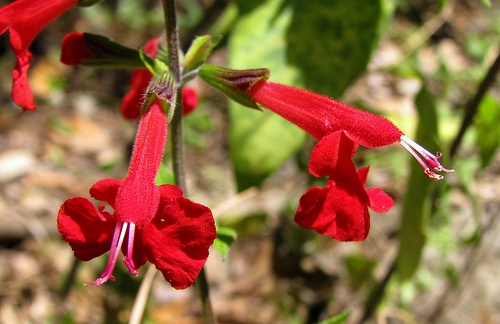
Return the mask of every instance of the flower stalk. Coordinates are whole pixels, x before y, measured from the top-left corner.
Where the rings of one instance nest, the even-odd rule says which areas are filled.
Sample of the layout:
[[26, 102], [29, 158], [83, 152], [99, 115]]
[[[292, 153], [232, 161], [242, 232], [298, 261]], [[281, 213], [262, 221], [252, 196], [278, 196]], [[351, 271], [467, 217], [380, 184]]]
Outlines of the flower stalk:
[[[176, 84], [177, 94], [176, 98], [182, 98], [180, 86], [182, 83], [181, 69], [179, 59], [179, 41], [174, 0], [162, 0], [164, 12], [169, 58], [169, 67]], [[183, 124], [183, 115], [181, 109], [181, 103], [174, 103], [174, 115], [171, 124], [172, 154], [173, 171], [176, 184], [183, 190], [185, 195], [188, 196], [185, 173], [184, 162]], [[204, 269], [204, 267], [202, 267], [195, 283], [198, 291], [205, 323], [216, 323], [214, 314], [211, 303], [209, 291], [209, 286]]]

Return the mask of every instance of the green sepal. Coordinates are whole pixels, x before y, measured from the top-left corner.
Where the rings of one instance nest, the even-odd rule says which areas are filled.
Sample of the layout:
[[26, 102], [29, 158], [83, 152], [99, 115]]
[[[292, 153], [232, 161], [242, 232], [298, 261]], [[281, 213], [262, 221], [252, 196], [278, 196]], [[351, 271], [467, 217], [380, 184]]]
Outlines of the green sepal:
[[212, 37], [208, 35], [200, 36], [195, 38], [184, 57], [182, 64], [183, 73], [186, 74], [204, 64], [215, 47], [220, 41], [223, 37], [219, 36]]
[[[162, 41], [161, 40], [158, 44], [157, 53], [155, 59], [155, 64], [158, 66], [155, 68], [162, 70], [168, 69], [170, 58], [169, 52], [168, 49]], [[162, 65], [159, 68], [158, 65]]]
[[148, 65], [154, 65], [154, 60], [150, 57], [146, 55], [140, 55], [139, 50], [132, 49], [124, 46], [106, 37], [99, 35], [84, 33], [83, 37], [85, 45], [93, 55], [83, 61], [82, 65], [95, 67], [106, 68], [144, 68]]
[[164, 102], [163, 107], [165, 113], [169, 122], [172, 118], [175, 110], [170, 108], [175, 107], [176, 97], [176, 89], [174, 79], [171, 73], [167, 70], [158, 73], [154, 74], [145, 91], [146, 100], [142, 108], [144, 113], [154, 101], [154, 99], [158, 98]]
[[235, 101], [247, 107], [260, 110], [256, 103], [252, 100], [251, 96], [244, 91], [252, 87], [255, 83], [261, 80], [266, 80], [269, 78], [270, 70], [265, 68], [259, 69], [235, 70], [213, 65], [204, 65], [199, 70], [199, 75], [203, 80]]

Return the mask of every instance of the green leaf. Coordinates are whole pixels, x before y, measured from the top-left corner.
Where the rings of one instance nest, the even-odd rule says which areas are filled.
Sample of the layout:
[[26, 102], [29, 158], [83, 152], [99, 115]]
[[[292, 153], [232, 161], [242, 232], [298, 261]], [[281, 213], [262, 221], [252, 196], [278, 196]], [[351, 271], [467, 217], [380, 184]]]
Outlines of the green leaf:
[[318, 324], [342, 324], [347, 323], [347, 321], [350, 315], [350, 313], [349, 311], [345, 311], [328, 319], [322, 321]]
[[[280, 166], [291, 156], [299, 150], [305, 138], [305, 133], [292, 124], [269, 111], [260, 112], [246, 109], [235, 103], [230, 102], [230, 118], [231, 122], [229, 146], [238, 184], [240, 190], [257, 185]], [[267, 67], [271, 70], [271, 77], [272, 81], [296, 85], [300, 85], [298, 72], [286, 65], [286, 52], [285, 35], [291, 21], [292, 13], [290, 9], [280, 10], [283, 0], [270, 0], [240, 19], [234, 29], [228, 42], [229, 48], [229, 62], [231, 67], [243, 69]]]
[[214, 248], [219, 252], [224, 259], [226, 259], [229, 251], [229, 249], [232, 244], [236, 239], [237, 237], [237, 233], [234, 229], [227, 227], [225, 227], [217, 226], [217, 237], [213, 244]]
[[495, 153], [500, 144], [500, 129], [499, 125], [500, 117], [500, 102], [494, 97], [488, 94], [481, 102], [479, 108], [475, 121], [476, 129], [476, 141], [479, 148], [482, 168], [488, 166], [495, 155]]
[[484, 5], [490, 8], [491, 8], [491, 4], [490, 0], [481, 0]]
[[328, 1], [320, 0], [288, 0], [289, 8], [293, 10], [293, 17], [287, 32], [287, 51], [289, 63], [301, 71], [307, 88], [336, 98], [340, 96], [349, 85], [364, 72], [372, 54], [393, 13], [393, 0], [349, 0], [332, 0]]
[[[397, 270], [402, 280], [406, 280], [412, 277], [419, 265], [422, 251], [426, 241], [426, 235], [427, 221], [431, 212], [430, 199], [430, 193], [433, 183], [431, 180], [424, 175], [422, 168], [416, 161], [412, 159], [408, 184], [402, 208], [401, 219], [401, 223], [399, 231], [399, 248], [397, 260]], [[438, 139], [437, 118], [434, 100], [432, 96], [424, 86], [417, 96], [416, 102], [419, 118], [419, 122], [416, 137], [416, 141], [431, 151], [436, 151]]]
[[173, 184], [175, 183], [175, 179], [173, 174], [169, 169], [164, 163], [162, 163], [159, 168], [158, 172], [155, 179], [155, 185], [159, 186], [165, 184]]

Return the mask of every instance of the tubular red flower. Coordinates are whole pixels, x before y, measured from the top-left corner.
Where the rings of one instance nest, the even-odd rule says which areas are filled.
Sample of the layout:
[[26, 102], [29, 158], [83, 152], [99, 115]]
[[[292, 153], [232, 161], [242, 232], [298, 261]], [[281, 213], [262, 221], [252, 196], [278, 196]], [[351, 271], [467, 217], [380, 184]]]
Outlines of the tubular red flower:
[[303, 129], [319, 140], [311, 155], [309, 166], [310, 173], [317, 177], [329, 176], [325, 188], [311, 187], [301, 198], [294, 220], [301, 226], [313, 229], [320, 233], [341, 241], [359, 241], [365, 239], [369, 231], [370, 221], [368, 207], [379, 213], [387, 212], [393, 205], [392, 199], [380, 188], [367, 189], [365, 185], [369, 167], [363, 168], [357, 171], [351, 159], [358, 145], [373, 148], [398, 142], [413, 155], [422, 166], [426, 175], [433, 179], [438, 180], [444, 178], [432, 171], [454, 172], [441, 166], [438, 160], [440, 153], [434, 155], [407, 137], [393, 124], [385, 118], [346, 105], [324, 96], [305, 90], [261, 80], [250, 88], [244, 90], [257, 103], [280, 115]]
[[0, 8], [0, 34], [3, 34], [8, 28], [10, 32], [10, 45], [17, 58], [16, 64], [12, 74], [13, 81], [12, 92], [13, 101], [24, 110], [33, 110], [37, 108], [34, 102], [32, 89], [28, 81], [28, 71], [33, 55], [28, 49], [34, 39], [46, 25], [63, 13], [71, 7], [77, 4], [77, 0], [41, 0], [37, 1], [27, 0], [18, 0], [10, 4]]
[[402, 133], [391, 122], [384, 118], [346, 105], [324, 96], [305, 90], [266, 81], [260, 81], [248, 90], [254, 101], [280, 115], [303, 129], [318, 140], [331, 133], [342, 130], [351, 140], [360, 145], [370, 148], [382, 146], [398, 142]]
[[138, 268], [148, 261], [154, 264], [175, 289], [183, 289], [192, 284], [208, 257], [208, 249], [216, 237], [214, 221], [210, 209], [184, 198], [181, 188], [170, 185], [155, 186], [154, 180], [163, 154], [166, 138], [167, 124], [166, 117], [158, 105], [153, 105], [140, 121], [129, 170], [124, 180], [112, 179], [103, 179], [94, 184], [90, 190], [91, 196], [107, 203], [115, 210], [112, 214], [104, 211], [104, 205], [97, 209], [86, 199], [80, 197], [69, 199], [61, 206], [58, 217], [58, 228], [64, 240], [70, 244], [76, 257], [85, 260], [94, 258], [109, 250], [110, 254], [103, 274], [90, 285], [100, 285], [109, 280], [114, 280], [112, 274], [121, 249], [125, 256], [123, 261], [132, 275], [138, 275]]
[[424, 169], [424, 173], [433, 180], [439, 180], [444, 177], [431, 171], [455, 172], [441, 166], [438, 160], [442, 153], [433, 155], [415, 142], [407, 137], [393, 124], [388, 120], [380, 116], [343, 104], [325, 96], [301, 89], [293, 87], [261, 80], [246, 91], [254, 101], [280, 115], [303, 129], [314, 137], [320, 140], [325, 136], [334, 132], [342, 131], [356, 144], [371, 148], [387, 145], [398, 142], [414, 156]]

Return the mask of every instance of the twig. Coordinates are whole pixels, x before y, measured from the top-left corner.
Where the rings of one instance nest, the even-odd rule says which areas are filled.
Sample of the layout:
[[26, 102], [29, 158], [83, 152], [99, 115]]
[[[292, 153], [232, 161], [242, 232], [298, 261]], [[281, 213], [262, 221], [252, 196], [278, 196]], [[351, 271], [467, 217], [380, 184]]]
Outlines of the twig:
[[396, 269], [397, 255], [388, 269], [386, 273], [381, 281], [370, 294], [366, 303], [363, 315], [359, 323], [363, 323], [372, 317], [376, 309], [385, 293], [385, 290], [392, 276], [395, 272]]
[[129, 321], [129, 324], [137, 324], [141, 323], [143, 316], [144, 311], [146, 304], [152, 285], [154, 278], [157, 273], [156, 267], [149, 265], [148, 269], [141, 284], [133, 305], [132, 310]]
[[473, 121], [473, 119], [478, 110], [479, 104], [480, 104], [488, 89], [491, 87], [495, 80], [496, 76], [500, 69], [500, 50], [497, 57], [493, 63], [490, 67], [486, 75], [480, 84], [477, 90], [476, 94], [471, 101], [469, 101], [465, 108], [465, 113], [460, 129], [451, 146], [449, 152], [450, 158], [454, 157], [461, 143], [463, 137], [466, 131]]
[[431, 18], [426, 21], [423, 26], [413, 33], [407, 37], [406, 41], [401, 45], [404, 53], [406, 53], [406, 57], [408, 57], [427, 41], [447, 20], [453, 11], [456, 5], [455, 1], [448, 1], [445, 5], [441, 11]]
[[[77, 259], [78, 258], [74, 258], [72, 263], [71, 268], [60, 289], [58, 295], [58, 301], [60, 305], [64, 305], [66, 299], [70, 292], [73, 287], [74, 282], [75, 282], [78, 269], [81, 264], [81, 260]], [[58, 307], [55, 317], [55, 323], [57, 324], [63, 322], [62, 319], [65, 311], [64, 307]]]

